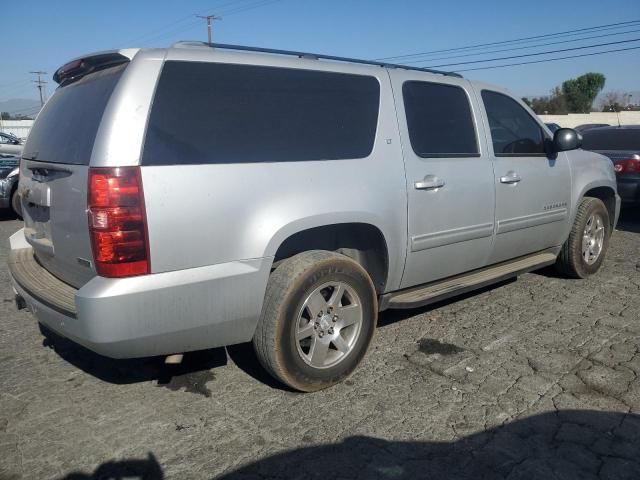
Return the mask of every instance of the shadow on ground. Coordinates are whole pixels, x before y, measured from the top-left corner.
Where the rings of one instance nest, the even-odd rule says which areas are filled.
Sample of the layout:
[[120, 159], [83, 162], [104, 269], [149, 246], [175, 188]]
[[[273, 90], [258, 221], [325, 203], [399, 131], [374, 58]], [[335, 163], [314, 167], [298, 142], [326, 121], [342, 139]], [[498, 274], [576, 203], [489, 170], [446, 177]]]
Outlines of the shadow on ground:
[[273, 388], [290, 391], [287, 387], [281, 384], [265, 371], [260, 364], [250, 343], [235, 345], [224, 348], [217, 348], [185, 353], [182, 363], [175, 365], [164, 364], [164, 357], [155, 357], [120, 360], [102, 356], [71, 341], [40, 325], [41, 332], [44, 336], [43, 345], [51, 348], [66, 361], [87, 373], [105, 382], [116, 384], [127, 384], [151, 381], [157, 381], [158, 386], [165, 387], [172, 390], [181, 390], [210, 397], [211, 393], [206, 384], [216, 377], [215, 369], [227, 365], [229, 358], [249, 376]]
[[227, 355], [224, 348], [217, 348], [185, 354], [183, 362], [177, 365], [168, 365], [164, 363], [164, 357], [156, 357], [120, 360], [108, 358], [95, 353], [54, 333], [41, 325], [41, 331], [44, 336], [43, 345], [54, 349], [62, 358], [83, 371], [105, 382], [116, 384], [128, 384], [156, 380], [158, 385], [174, 390], [184, 389], [188, 392], [211, 396], [206, 386], [206, 382], [215, 378], [214, 369], [227, 364]]
[[[291, 478], [312, 479], [460, 479], [605, 479], [628, 480], [640, 478], [640, 415], [608, 412], [568, 410], [541, 414], [468, 436], [454, 442], [399, 442], [361, 436], [348, 438], [339, 443], [303, 447], [261, 459], [218, 477], [224, 479], [287, 479]], [[151, 453], [146, 460], [111, 461], [98, 467], [92, 474], [71, 473], [62, 480], [112, 480], [125, 478], [155, 480], [165, 478], [162, 469]], [[197, 464], [193, 470], [202, 473]], [[209, 459], [216, 454], [212, 451]]]

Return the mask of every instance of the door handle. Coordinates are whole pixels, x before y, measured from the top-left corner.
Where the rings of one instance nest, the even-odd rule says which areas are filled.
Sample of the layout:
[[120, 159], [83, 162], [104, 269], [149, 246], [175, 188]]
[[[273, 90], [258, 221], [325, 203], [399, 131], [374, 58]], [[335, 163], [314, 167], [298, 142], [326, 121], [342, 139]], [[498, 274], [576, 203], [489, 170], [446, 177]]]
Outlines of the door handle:
[[504, 176], [500, 177], [500, 182], [504, 184], [515, 184], [521, 181], [521, 177], [516, 173], [513, 171], [509, 171], [506, 176]]
[[441, 179], [434, 175], [426, 175], [423, 180], [414, 182], [415, 189], [424, 190], [437, 189], [443, 187], [445, 184], [444, 180]]

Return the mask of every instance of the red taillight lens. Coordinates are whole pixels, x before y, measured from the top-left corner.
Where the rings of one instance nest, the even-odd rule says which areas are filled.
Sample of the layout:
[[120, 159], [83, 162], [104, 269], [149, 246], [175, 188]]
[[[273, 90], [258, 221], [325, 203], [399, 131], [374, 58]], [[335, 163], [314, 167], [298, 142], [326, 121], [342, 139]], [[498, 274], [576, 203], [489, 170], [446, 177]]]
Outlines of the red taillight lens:
[[88, 198], [88, 218], [95, 266], [98, 274], [107, 277], [125, 277], [150, 273], [148, 238], [141, 174], [139, 167], [116, 167], [114, 168], [90, 168], [89, 173]]
[[640, 173], [640, 159], [630, 158], [631, 159], [626, 159], [618, 161], [614, 164], [614, 170], [618, 175], [622, 175], [632, 173]]

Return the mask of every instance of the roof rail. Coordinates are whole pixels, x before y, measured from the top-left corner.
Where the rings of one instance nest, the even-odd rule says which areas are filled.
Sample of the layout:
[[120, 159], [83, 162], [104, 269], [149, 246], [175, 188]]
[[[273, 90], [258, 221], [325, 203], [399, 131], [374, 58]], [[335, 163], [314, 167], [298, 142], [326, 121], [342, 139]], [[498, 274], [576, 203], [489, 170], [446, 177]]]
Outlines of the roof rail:
[[330, 60], [335, 61], [392, 68], [419, 71], [462, 78], [462, 75], [454, 72], [449, 72], [430, 69], [399, 64], [388, 63], [371, 60], [358, 59], [313, 53], [284, 50], [228, 44], [199, 42], [195, 41], [182, 41], [173, 44], [172, 47], [184, 48], [193, 47], [208, 47], [222, 49], [272, 54], [296, 56], [302, 58]]

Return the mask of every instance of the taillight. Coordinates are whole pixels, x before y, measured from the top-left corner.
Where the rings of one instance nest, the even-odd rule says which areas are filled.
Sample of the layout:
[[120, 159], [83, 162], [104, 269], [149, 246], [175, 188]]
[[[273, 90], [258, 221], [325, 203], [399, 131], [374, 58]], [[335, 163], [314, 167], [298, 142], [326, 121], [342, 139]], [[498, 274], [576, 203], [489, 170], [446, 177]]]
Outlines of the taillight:
[[88, 197], [88, 219], [95, 267], [98, 274], [105, 277], [126, 277], [150, 273], [149, 248], [143, 190], [140, 167], [89, 168], [89, 170]]
[[615, 162], [614, 166], [614, 170], [618, 175], [622, 175], [632, 173], [640, 173], [640, 159], [636, 158], [631, 158], [620, 160]]

